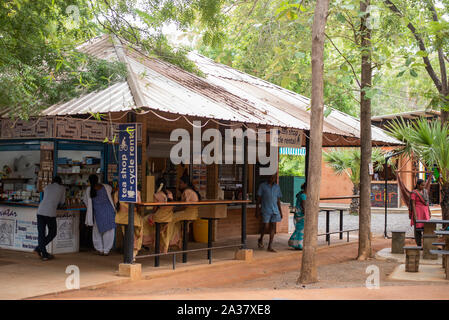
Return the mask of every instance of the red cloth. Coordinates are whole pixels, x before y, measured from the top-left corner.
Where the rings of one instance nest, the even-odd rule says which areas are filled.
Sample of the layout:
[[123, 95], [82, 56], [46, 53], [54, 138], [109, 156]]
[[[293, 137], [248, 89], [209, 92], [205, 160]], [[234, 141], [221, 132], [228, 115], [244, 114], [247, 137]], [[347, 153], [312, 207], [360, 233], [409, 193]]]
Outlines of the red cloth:
[[[412, 202], [414, 199], [415, 203], [416, 220], [428, 220], [430, 219], [430, 215], [429, 208], [423, 201], [422, 196], [420, 196], [416, 194], [417, 190], [413, 190], [415, 191], [411, 193], [411, 198]], [[415, 228], [422, 228], [424, 227], [424, 223], [417, 223]], [[414, 222], [412, 218], [411, 222], [411, 226], [413, 226]]]

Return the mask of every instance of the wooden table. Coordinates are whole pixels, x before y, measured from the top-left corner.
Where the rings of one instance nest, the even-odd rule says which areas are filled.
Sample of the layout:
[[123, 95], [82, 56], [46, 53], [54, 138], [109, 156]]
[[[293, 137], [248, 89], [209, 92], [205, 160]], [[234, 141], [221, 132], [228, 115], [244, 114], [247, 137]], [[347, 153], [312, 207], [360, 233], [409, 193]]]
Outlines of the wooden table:
[[449, 224], [449, 220], [442, 220], [432, 219], [430, 220], [417, 220], [416, 223], [423, 223], [424, 225], [423, 239], [422, 247], [423, 245], [423, 259], [429, 259], [434, 260], [438, 259], [438, 255], [433, 254], [429, 251], [432, 250], [438, 249], [436, 247], [432, 245], [432, 244], [437, 237], [435, 233], [437, 223], [438, 224]]
[[[339, 211], [340, 213], [339, 229], [340, 233], [339, 235], [339, 239], [343, 239], [343, 212], [345, 209], [339, 207], [337, 208], [330, 206], [328, 207], [321, 207], [320, 211], [322, 211], [326, 212], [326, 241], [330, 246], [330, 212], [333, 211]], [[345, 200], [349, 199], [360, 198], [360, 196], [358, 195], [353, 195], [351, 196], [340, 196], [326, 197], [320, 198], [320, 201], [325, 200]], [[348, 239], [349, 237], [349, 232], [348, 234]]]
[[320, 202], [322, 200], [344, 200], [349, 199], [360, 198], [360, 196], [358, 195], [354, 196], [342, 196], [326, 197], [320, 198]]
[[189, 206], [210, 205], [231, 204], [242, 204], [246, 203], [247, 204], [251, 203], [251, 200], [202, 200], [204, 201], [192, 202], [181, 201], [161, 202], [152, 202], [140, 203], [136, 203], [137, 206], [141, 206], [145, 207], [152, 206]]
[[[156, 202], [136, 203], [136, 206], [145, 207], [174, 206], [209, 206], [213, 205], [234, 204], [246, 204], [251, 203], [251, 200], [202, 200], [204, 201], [192, 202], [181, 201], [161, 202]], [[182, 243], [183, 248], [181, 249], [184, 251], [188, 250], [187, 246], [188, 244], [188, 236], [187, 221], [182, 221], [183, 238]], [[156, 222], [155, 243], [155, 253], [159, 255], [160, 251], [160, 224]], [[214, 218], [208, 218], [208, 248], [212, 248], [212, 225]], [[187, 263], [187, 254], [185, 251], [182, 255], [182, 259], [183, 263]], [[157, 255], [155, 258], [155, 267], [159, 267], [159, 256]], [[208, 258], [211, 262], [211, 250], [208, 250]]]

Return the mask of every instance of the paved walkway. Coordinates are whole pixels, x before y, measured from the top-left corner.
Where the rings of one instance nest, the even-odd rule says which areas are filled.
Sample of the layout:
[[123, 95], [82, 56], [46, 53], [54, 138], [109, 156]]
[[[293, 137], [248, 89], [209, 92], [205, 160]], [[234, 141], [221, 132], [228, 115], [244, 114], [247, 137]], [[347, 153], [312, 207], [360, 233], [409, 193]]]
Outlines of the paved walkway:
[[[408, 216], [408, 208], [400, 208], [398, 209], [389, 209], [387, 217], [387, 232], [388, 236], [391, 236], [391, 230], [402, 230], [406, 231], [406, 237], [414, 237], [413, 227], [410, 226], [410, 220]], [[371, 223], [371, 230], [373, 235], [383, 236], [385, 227], [385, 216], [383, 208], [372, 208]], [[359, 217], [356, 215], [351, 215], [345, 210], [343, 217], [344, 224], [343, 227], [344, 230], [351, 229], [359, 229]], [[330, 213], [330, 230], [331, 232], [339, 230], [339, 211], [334, 211]], [[318, 233], [326, 233], [326, 212], [320, 212], [319, 216]], [[321, 204], [320, 207], [324, 208], [325, 206], [346, 209], [350, 206], [342, 204], [332, 204]], [[437, 219], [441, 218], [441, 214], [437, 212], [441, 209], [434, 206], [432, 210], [432, 217]], [[294, 232], [293, 216], [291, 214], [289, 224], [289, 232]], [[330, 239], [337, 239], [339, 235], [332, 235]]]
[[[72, 254], [60, 254], [53, 260], [43, 262], [33, 253], [29, 253], [0, 249], [0, 299], [22, 299], [52, 293], [67, 291], [66, 281], [70, 274], [66, 273], [67, 267], [72, 266], [78, 267], [80, 271], [80, 284], [82, 288], [91, 287], [100, 287], [106, 284], [128, 282], [128, 278], [119, 277], [117, 272], [119, 263], [122, 262], [122, 254], [114, 253], [106, 257], [96, 255], [92, 252], [83, 252]], [[185, 264], [181, 263], [181, 256], [177, 257], [176, 272], [233, 264], [244, 263], [244, 262], [234, 260], [235, 248], [213, 251], [213, 264], [209, 267], [206, 252], [189, 253], [189, 262]], [[290, 234], [278, 234], [275, 238], [274, 246], [279, 253], [271, 253], [264, 250], [257, 249], [257, 236], [248, 236], [248, 248], [254, 248], [254, 259], [271, 260], [275, 257], [285, 257], [298, 252], [288, 249], [287, 242]], [[143, 277], [160, 277], [173, 274], [171, 256], [161, 258], [160, 267], [155, 268], [153, 258], [138, 259], [138, 263], [142, 263]], [[214, 243], [215, 246], [235, 244], [239, 243], [239, 239], [232, 239], [227, 241]], [[204, 248], [206, 244], [196, 243], [189, 243], [189, 249]], [[325, 239], [321, 237], [319, 245], [326, 247]], [[332, 243], [345, 243], [344, 241], [338, 240]], [[269, 239], [265, 235], [265, 245]]]
[[[236, 261], [229, 261], [215, 264], [211, 266], [205, 265], [179, 269], [161, 274], [150, 274], [142, 280], [119, 284], [113, 284], [93, 290], [87, 289], [76, 290], [64, 293], [42, 296], [37, 299], [72, 299], [95, 298], [126, 299], [130, 297], [140, 296], [146, 298], [164, 295], [165, 299], [170, 299], [174, 295], [186, 295], [195, 293], [216, 292], [275, 288], [290, 289], [283, 287], [286, 282], [297, 288], [296, 283], [301, 263], [302, 251], [286, 251], [275, 254], [265, 255], [266, 251], [257, 249], [254, 251], [256, 259], [250, 262]], [[341, 265], [341, 263], [354, 260], [357, 255], [357, 242], [334, 245], [330, 247], [324, 246], [317, 249], [317, 266], [322, 267], [338, 268], [347, 275], [354, 273], [350, 278], [354, 283], [354, 277], [361, 278], [355, 281], [356, 285], [364, 284], [366, 277], [364, 265], [359, 271], [354, 271], [354, 268]], [[390, 241], [378, 238], [373, 240], [373, 249], [377, 251]]]
[[[170, 300], [239, 300], [243, 298], [249, 300], [408, 300], [413, 299], [413, 293], [419, 292], [419, 300], [449, 300], [449, 291], [447, 285], [435, 286], [436, 285], [420, 286], [396, 286], [381, 287], [378, 289], [356, 288], [337, 288], [315, 289], [297, 290], [299, 289], [275, 290], [271, 289], [267, 290], [234, 290], [218, 292], [194, 293], [174, 295], [170, 295]], [[140, 299], [163, 300], [167, 299], [167, 296], [161, 295], [155, 295], [151, 296], [129, 296], [125, 299]]]

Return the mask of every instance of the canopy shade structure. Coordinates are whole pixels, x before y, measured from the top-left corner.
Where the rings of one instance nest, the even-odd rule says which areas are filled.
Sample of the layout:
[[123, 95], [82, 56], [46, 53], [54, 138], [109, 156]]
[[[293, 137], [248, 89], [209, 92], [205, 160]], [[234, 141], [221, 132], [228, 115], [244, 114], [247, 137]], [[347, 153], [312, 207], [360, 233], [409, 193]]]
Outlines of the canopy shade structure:
[[[91, 113], [103, 113], [142, 110], [161, 113], [216, 120], [228, 123], [240, 123], [264, 127], [293, 128], [307, 132], [310, 128], [310, 99], [260, 79], [215, 62], [196, 53], [190, 53], [189, 57], [207, 77], [203, 78], [183, 70], [169, 63], [147, 55], [118, 38], [105, 35], [91, 40], [80, 46], [79, 50], [101, 59], [122, 61], [127, 64], [128, 72], [127, 81], [114, 84], [104, 90], [96, 91], [74, 99], [51, 106], [42, 112], [42, 116], [60, 115], [71, 116], [83, 115]], [[324, 120], [324, 134], [323, 147], [342, 146], [360, 146], [360, 120], [334, 109]], [[373, 139], [374, 146], [400, 145], [399, 141], [389, 136], [382, 129], [372, 126]]]
[[306, 154], [306, 148], [296, 148], [281, 147], [279, 150], [280, 155], [290, 155], [301, 156], [305, 156]]
[[371, 118], [372, 124], [380, 128], [384, 129], [390, 123], [397, 120], [401, 119], [407, 122], [417, 120], [421, 118], [425, 118], [430, 121], [432, 120], [439, 119], [440, 115], [440, 111], [432, 110], [419, 110], [413, 111], [400, 113], [377, 116]]

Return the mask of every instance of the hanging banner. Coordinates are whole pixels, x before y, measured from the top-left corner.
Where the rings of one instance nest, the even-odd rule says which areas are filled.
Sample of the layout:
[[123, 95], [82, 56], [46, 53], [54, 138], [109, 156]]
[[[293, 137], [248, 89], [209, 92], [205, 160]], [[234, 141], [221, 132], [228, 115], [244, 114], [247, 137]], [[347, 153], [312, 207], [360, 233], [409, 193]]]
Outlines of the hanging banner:
[[128, 124], [119, 124], [119, 200], [123, 202], [137, 202], [137, 185], [138, 181], [137, 176], [138, 171], [137, 156], [137, 124]]

